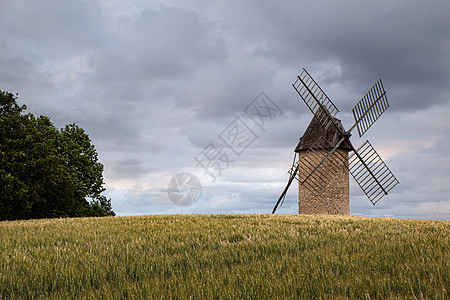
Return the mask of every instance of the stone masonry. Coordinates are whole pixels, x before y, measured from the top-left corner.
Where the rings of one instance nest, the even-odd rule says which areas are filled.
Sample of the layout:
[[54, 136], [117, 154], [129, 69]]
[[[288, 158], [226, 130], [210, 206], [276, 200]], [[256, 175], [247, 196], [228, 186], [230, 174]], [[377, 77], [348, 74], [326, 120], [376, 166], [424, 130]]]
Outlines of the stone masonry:
[[[331, 178], [327, 185], [320, 191], [318, 195], [315, 195], [309, 191], [306, 187], [299, 184], [299, 214], [340, 214], [349, 215], [349, 182], [348, 159], [346, 159], [346, 165], [341, 165], [339, 169]], [[341, 152], [338, 154], [348, 158], [348, 150], [344, 149], [337, 149], [336, 152]], [[306, 151], [298, 151], [299, 159], [302, 159], [303, 155], [308, 155]], [[326, 150], [318, 150], [322, 152]], [[339, 155], [335, 153], [332, 155]]]

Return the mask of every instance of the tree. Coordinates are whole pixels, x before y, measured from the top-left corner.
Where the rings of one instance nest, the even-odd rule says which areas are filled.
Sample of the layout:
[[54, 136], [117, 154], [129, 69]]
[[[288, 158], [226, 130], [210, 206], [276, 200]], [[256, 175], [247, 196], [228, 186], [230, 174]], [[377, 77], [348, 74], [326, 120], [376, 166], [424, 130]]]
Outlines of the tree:
[[0, 220], [40, 218], [115, 215], [111, 207], [111, 201], [100, 194], [105, 190], [103, 186], [103, 165], [98, 162], [98, 155], [88, 136], [83, 129], [73, 124], [67, 126], [59, 131], [46, 116], [35, 117], [32, 113], [25, 114], [26, 105], [19, 106], [16, 101], [17, 97], [10, 93], [0, 91]]
[[[63, 148], [63, 152], [75, 185], [75, 196], [82, 204], [88, 196], [92, 200], [90, 208], [80, 206], [81, 208], [91, 210], [88, 214], [98, 215], [100, 216], [113, 214], [110, 201], [100, 194], [106, 189], [103, 186], [103, 165], [98, 160], [98, 155], [88, 136], [83, 129], [74, 124], [64, 126], [66, 127], [61, 130], [60, 140], [60, 144]], [[80, 214], [86, 214], [86, 212], [80, 212]]]

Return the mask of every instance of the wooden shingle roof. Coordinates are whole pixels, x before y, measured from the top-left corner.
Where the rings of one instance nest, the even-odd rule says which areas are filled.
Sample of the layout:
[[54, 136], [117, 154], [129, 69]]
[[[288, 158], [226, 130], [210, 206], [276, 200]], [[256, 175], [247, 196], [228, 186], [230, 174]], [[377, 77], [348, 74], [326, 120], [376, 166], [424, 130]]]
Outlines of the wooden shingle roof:
[[[305, 150], [307, 150], [314, 147], [317, 148], [331, 149], [335, 147], [340, 140], [340, 136], [338, 130], [331, 123], [327, 130], [322, 125], [316, 115], [315, 115], [301, 138], [294, 152], [299, 152]], [[351, 150], [351, 148], [348, 141], [343, 141], [340, 145], [338, 149], [343, 149], [349, 151]], [[334, 118], [338, 127], [344, 132], [345, 132], [343, 125], [339, 119]], [[320, 137], [324, 137], [320, 139]]]

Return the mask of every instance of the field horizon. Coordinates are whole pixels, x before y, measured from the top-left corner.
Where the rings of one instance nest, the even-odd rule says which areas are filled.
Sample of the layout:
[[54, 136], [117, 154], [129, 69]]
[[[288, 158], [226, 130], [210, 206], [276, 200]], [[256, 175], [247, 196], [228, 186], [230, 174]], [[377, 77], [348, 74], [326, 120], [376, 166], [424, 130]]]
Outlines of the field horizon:
[[374, 218], [354, 216], [248, 214], [242, 215], [201, 214], [197, 215], [162, 215], [89, 218], [46, 219], [0, 222], [0, 299], [111, 298], [149, 299], [160, 298], [254, 299], [261, 298], [333, 298], [352, 299], [421, 298], [444, 299], [449, 297], [450, 221], [385, 218]]

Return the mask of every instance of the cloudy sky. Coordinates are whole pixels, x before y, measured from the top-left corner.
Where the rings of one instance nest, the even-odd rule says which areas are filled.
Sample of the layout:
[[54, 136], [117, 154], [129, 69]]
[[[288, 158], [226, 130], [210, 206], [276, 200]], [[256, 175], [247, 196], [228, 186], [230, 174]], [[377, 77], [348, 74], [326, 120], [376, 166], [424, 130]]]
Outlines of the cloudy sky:
[[[350, 213], [354, 215], [450, 220], [450, 1], [260, 1], [119, 1], [10, 0], [0, 2], [0, 89], [19, 94], [19, 102], [27, 104], [30, 113], [48, 115], [58, 128], [74, 122], [88, 132], [105, 168], [106, 195], [112, 199], [113, 209], [118, 215], [135, 215], [181, 213], [269, 213], [286, 183], [294, 149], [312, 116], [291, 85], [304, 66], [340, 110], [339, 117], [347, 129], [352, 125], [351, 109], [381, 76], [391, 106], [361, 140], [355, 133], [351, 141], [356, 147], [368, 138], [401, 183], [374, 207], [351, 180]], [[173, 176], [182, 173], [193, 174], [202, 184], [201, 196], [195, 204], [186, 207], [174, 205], [167, 190]], [[293, 184], [279, 213], [293, 214], [297, 213], [297, 190]], [[253, 114], [259, 106], [262, 118]], [[244, 131], [244, 135], [231, 134]]]

